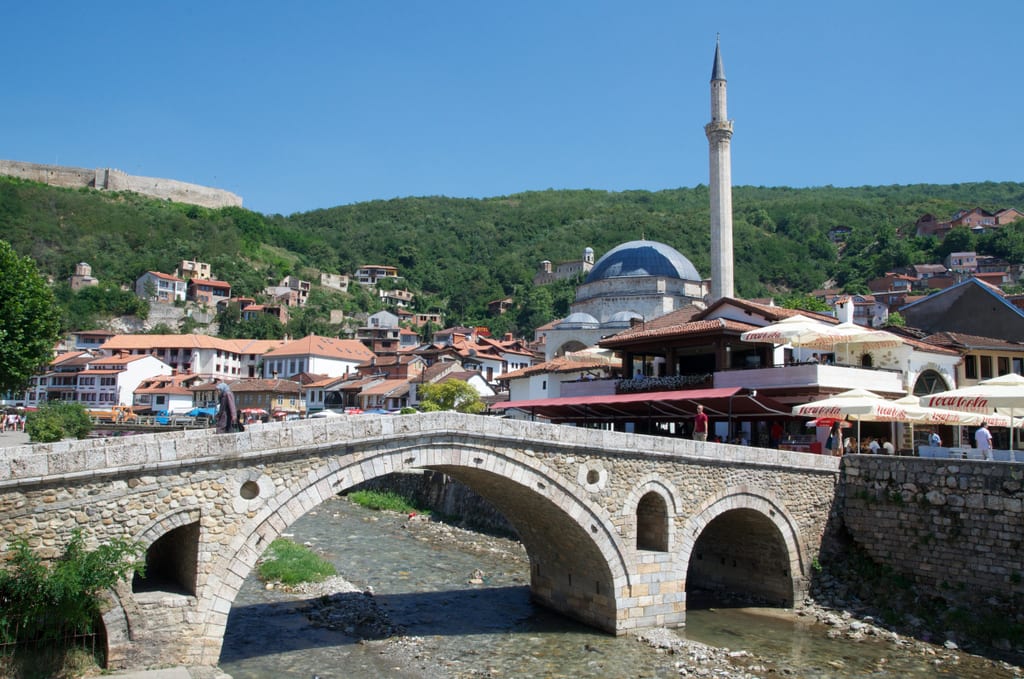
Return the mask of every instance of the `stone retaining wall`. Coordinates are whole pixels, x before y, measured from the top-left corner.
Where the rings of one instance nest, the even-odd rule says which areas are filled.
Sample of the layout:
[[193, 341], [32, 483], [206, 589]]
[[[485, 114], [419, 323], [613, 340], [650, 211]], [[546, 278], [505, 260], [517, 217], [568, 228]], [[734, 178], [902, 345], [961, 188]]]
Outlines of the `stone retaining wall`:
[[843, 522], [853, 538], [875, 561], [909, 577], [930, 592], [951, 599], [981, 602], [992, 595], [1003, 598], [1024, 594], [1024, 464], [858, 455], [845, 457], [840, 490]]

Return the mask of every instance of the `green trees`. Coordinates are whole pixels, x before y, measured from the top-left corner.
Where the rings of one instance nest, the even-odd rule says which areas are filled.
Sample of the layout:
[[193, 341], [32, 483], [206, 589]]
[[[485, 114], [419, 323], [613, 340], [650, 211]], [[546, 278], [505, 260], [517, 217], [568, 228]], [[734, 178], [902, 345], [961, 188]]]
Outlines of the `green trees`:
[[0, 314], [0, 393], [24, 389], [37, 368], [47, 364], [52, 358], [60, 327], [59, 310], [51, 290], [31, 259], [27, 257], [19, 257], [8, 242], [0, 240], [0, 300], [3, 310]]
[[[104, 592], [135, 571], [144, 573], [145, 563], [139, 559], [143, 552], [141, 545], [124, 539], [117, 539], [87, 551], [82, 531], [75, 529], [60, 558], [46, 564], [22, 537], [13, 539], [11, 545], [11, 557], [5, 569], [0, 571], [0, 643], [34, 642], [38, 641], [49, 642], [47, 646], [68, 649], [72, 636], [95, 632], [103, 601]], [[0, 666], [0, 673], [7, 675], [4, 667]]]
[[443, 382], [434, 384], [423, 384], [418, 387], [418, 394], [421, 401], [420, 408], [424, 411], [431, 411], [454, 410], [460, 412], [473, 414], [481, 412], [486, 408], [477, 391], [466, 381], [455, 379], [450, 379]]

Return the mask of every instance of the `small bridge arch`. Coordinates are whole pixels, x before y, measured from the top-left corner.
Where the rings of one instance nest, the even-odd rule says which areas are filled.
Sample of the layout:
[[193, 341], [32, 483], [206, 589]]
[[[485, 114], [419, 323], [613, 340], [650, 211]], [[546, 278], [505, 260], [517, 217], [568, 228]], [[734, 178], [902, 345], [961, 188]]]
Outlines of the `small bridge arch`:
[[722, 589], [752, 595], [782, 606], [792, 606], [806, 595], [809, 581], [806, 571], [808, 549], [801, 535], [800, 526], [782, 502], [763, 489], [739, 486], [720, 491], [704, 501], [697, 511], [685, 520], [680, 554], [681, 562], [687, 570], [687, 587]]

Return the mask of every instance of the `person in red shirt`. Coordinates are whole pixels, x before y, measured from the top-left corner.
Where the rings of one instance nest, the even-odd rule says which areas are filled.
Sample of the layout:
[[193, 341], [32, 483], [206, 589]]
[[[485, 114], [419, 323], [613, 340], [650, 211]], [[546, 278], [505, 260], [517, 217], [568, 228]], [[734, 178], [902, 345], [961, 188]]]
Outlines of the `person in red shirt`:
[[780, 422], [774, 421], [771, 427], [769, 436], [770, 440], [770, 446], [775, 449], [778, 449], [780, 443], [784, 432], [784, 430]]
[[694, 419], [693, 440], [706, 441], [708, 432], [708, 417], [703, 411], [703, 406], [698, 404], [696, 414]]

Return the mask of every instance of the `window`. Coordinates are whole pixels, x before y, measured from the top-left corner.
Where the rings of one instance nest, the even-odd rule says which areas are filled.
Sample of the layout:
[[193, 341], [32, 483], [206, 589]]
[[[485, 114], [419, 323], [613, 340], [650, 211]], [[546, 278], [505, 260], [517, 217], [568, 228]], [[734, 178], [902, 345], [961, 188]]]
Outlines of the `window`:
[[998, 367], [998, 375], [1004, 375], [1010, 373], [1010, 361], [1009, 357], [999, 356], [1001, 357], [997, 357]]
[[992, 356], [980, 356], [981, 379], [987, 379], [993, 377], [993, 373]]
[[968, 355], [964, 357], [964, 363], [963, 365], [965, 378], [970, 379], [977, 379], [978, 374], [977, 370], [976, 357]]

